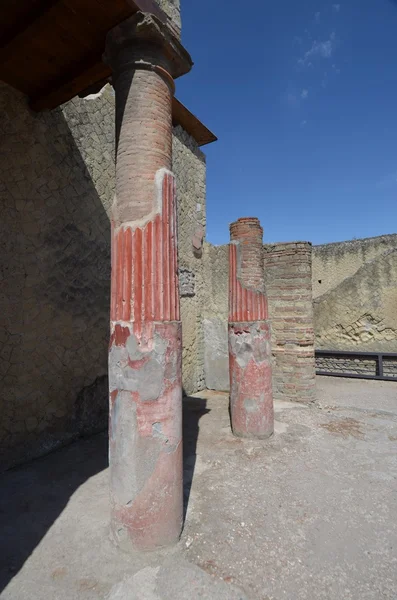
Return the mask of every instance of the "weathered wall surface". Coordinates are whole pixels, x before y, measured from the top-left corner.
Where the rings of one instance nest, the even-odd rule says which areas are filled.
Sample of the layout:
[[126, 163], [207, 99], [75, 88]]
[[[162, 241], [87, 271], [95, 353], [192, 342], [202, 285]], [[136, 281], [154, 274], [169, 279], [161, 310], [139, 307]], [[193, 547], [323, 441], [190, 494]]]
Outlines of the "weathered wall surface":
[[204, 389], [204, 342], [202, 322], [202, 310], [204, 294], [203, 251], [202, 247], [206, 224], [206, 170], [205, 157], [198, 147], [194, 139], [179, 126], [174, 130], [173, 147], [173, 170], [176, 176], [177, 184], [178, 217], [179, 223], [178, 234], [181, 304], [181, 312], [183, 344], [183, 368], [182, 375], [184, 392], [188, 394]]
[[181, 28], [180, 0], [157, 0], [157, 2], [164, 12], [170, 17], [172, 25], [174, 26], [176, 31], [180, 34]]
[[229, 375], [228, 332], [228, 283], [229, 261], [229, 250], [228, 245], [216, 246], [206, 243], [204, 247], [204, 268], [205, 294], [203, 308], [203, 322], [205, 346], [204, 353], [205, 375], [205, 384], [208, 389], [228, 391], [230, 386]]
[[336, 243], [327, 244], [313, 247], [313, 265], [312, 269], [313, 297], [315, 299], [335, 288], [346, 279], [352, 276], [365, 264], [377, 257], [392, 249], [397, 247], [397, 234], [391, 234], [372, 238]]
[[[114, 96], [109, 86], [101, 94], [85, 99], [77, 98], [51, 113], [34, 114], [28, 109], [25, 98], [4, 84], [0, 88], [0, 183], [1, 269], [0, 375], [2, 386], [0, 413], [0, 455], [3, 468], [44, 453], [77, 436], [106, 428], [108, 415], [107, 353], [109, 334], [110, 242], [109, 211], [114, 192]], [[192, 243], [199, 244], [197, 233], [205, 230], [205, 160], [192, 139], [181, 130], [176, 130], [174, 138], [175, 170], [177, 180], [181, 239], [180, 263], [196, 275], [196, 295], [182, 298], [183, 325], [185, 330], [184, 382], [189, 392], [203, 385], [203, 344], [199, 332], [198, 298], [202, 285], [201, 259], [193, 255]], [[195, 351], [200, 358], [194, 363]]]
[[[352, 275], [346, 278], [334, 288], [316, 299], [314, 303], [314, 314], [316, 341], [316, 348], [357, 351], [397, 352], [397, 242], [395, 247], [387, 250], [364, 264]], [[354, 251], [363, 254], [359, 245], [355, 244]], [[368, 241], [363, 240], [365, 246]], [[393, 236], [396, 241], [397, 236]]]
[[[0, 438], [2, 465], [7, 466], [47, 451], [80, 433], [89, 433], [103, 427], [107, 417], [107, 363], [109, 283], [110, 269], [108, 208], [112, 195], [113, 124], [109, 117], [113, 110], [113, 98], [107, 89], [96, 103], [77, 99], [65, 107], [46, 114], [33, 114], [27, 107], [25, 98], [2, 84], [0, 91], [0, 120], [1, 266], [2, 291], [1, 300], [1, 364], [2, 389]], [[83, 159], [84, 152], [87, 156], [87, 165]]]

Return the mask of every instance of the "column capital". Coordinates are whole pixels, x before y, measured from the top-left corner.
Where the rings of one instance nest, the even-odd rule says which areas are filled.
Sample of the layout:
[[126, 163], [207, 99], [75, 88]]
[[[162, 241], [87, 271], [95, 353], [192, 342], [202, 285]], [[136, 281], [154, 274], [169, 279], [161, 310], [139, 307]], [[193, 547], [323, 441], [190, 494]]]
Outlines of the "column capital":
[[193, 64], [191, 57], [168, 25], [164, 23], [156, 16], [148, 13], [138, 12], [119, 24], [108, 32], [106, 40], [106, 47], [103, 59], [116, 73], [120, 68], [143, 69], [154, 67], [166, 68], [170, 75], [175, 79], [189, 72]]

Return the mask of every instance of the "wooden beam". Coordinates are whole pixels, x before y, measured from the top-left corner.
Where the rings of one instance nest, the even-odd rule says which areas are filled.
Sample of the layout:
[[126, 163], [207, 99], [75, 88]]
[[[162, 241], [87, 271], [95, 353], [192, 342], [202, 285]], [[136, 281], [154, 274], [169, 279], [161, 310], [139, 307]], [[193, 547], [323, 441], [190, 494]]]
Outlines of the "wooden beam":
[[29, 101], [30, 107], [35, 111], [50, 110], [70, 100], [82, 91], [91, 86], [111, 76], [111, 69], [101, 61], [101, 56], [97, 56], [86, 61], [84, 67], [82, 64], [80, 69], [73, 69], [73, 74], [65, 78], [56, 85], [44, 90]]
[[178, 100], [174, 96], [172, 106], [173, 126], [180, 125], [190, 136], [194, 138], [199, 146], [203, 146], [217, 141], [217, 137], [194, 115]]
[[[76, 64], [66, 73], [62, 73], [62, 77], [48, 84], [45, 89], [41, 90], [30, 99], [30, 106], [34, 111], [50, 110], [68, 101], [85, 89], [107, 78], [111, 75], [110, 68], [103, 63], [101, 54], [97, 54], [93, 57], [91, 56]], [[167, 22], [167, 16], [160, 8], [155, 0], [127, 0], [127, 5], [130, 7], [131, 15], [138, 11], [149, 12], [153, 14], [163, 22]], [[56, 2], [60, 0], [45, 0], [48, 2]]]
[[34, 22], [62, 0], [31, 0], [31, 3], [15, 3], [13, 0], [11, 7], [2, 6], [2, 23], [0, 26], [0, 48], [3, 49], [16, 37], [22, 33], [34, 23]]

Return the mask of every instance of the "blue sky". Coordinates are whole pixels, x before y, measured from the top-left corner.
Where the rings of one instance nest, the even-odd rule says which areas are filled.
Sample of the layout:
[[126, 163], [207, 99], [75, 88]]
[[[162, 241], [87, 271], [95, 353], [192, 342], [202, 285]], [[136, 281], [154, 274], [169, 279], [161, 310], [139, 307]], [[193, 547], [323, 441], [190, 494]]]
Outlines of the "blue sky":
[[203, 148], [207, 156], [207, 239], [216, 244], [226, 243], [229, 237], [228, 224], [240, 216], [259, 216], [265, 231], [265, 242], [307, 240], [317, 244], [397, 232], [397, 3], [387, 0], [252, 0], [248, 2], [233, 0], [182, 0], [183, 42], [192, 55], [195, 65], [192, 72], [177, 82], [177, 97], [219, 137], [219, 141]]

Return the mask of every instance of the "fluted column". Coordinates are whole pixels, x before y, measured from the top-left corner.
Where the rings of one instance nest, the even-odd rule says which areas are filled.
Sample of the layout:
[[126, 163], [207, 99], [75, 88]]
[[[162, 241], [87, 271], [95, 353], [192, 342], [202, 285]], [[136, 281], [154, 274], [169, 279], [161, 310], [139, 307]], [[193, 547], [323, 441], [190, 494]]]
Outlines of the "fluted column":
[[112, 68], [116, 102], [116, 191], [112, 212], [112, 265], [109, 360], [110, 416], [109, 452], [110, 466], [111, 529], [114, 540], [124, 549], [150, 550], [171, 544], [178, 540], [182, 527], [183, 507], [181, 347], [181, 327], [179, 309], [176, 206], [174, 177], [171, 171], [172, 131], [171, 101], [174, 89], [173, 78], [189, 70], [191, 63], [189, 56], [171, 32], [155, 17], [139, 13], [115, 28], [108, 34], [105, 59]]
[[229, 360], [230, 382], [230, 401], [232, 428], [235, 435], [243, 437], [266, 438], [272, 435], [274, 427], [271, 363], [270, 326], [268, 319], [268, 309], [264, 283], [262, 237], [264, 233], [257, 218], [241, 218], [230, 226], [231, 240], [229, 248]]

